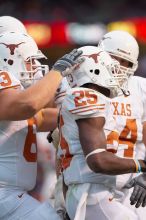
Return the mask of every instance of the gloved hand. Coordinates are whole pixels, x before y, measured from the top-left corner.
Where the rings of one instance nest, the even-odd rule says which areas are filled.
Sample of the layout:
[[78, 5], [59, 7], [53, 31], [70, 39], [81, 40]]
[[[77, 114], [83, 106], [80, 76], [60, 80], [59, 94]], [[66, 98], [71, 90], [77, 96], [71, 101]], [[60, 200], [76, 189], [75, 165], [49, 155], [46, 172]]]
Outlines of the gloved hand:
[[56, 70], [60, 72], [61, 72], [62, 76], [65, 76], [71, 73], [78, 65], [84, 61], [84, 58], [80, 58], [80, 56], [82, 53], [82, 51], [80, 50], [75, 49], [73, 50], [69, 53], [64, 55], [64, 56], [57, 60], [55, 64], [53, 65], [52, 69]]
[[129, 189], [133, 187], [134, 187], [133, 191], [130, 198], [131, 204], [132, 205], [136, 204], [135, 205], [136, 209], [137, 208], [141, 205], [143, 207], [145, 207], [146, 205], [146, 174], [142, 174], [138, 176], [139, 177], [134, 178], [128, 183], [124, 186], [124, 188], [128, 188]]
[[57, 214], [60, 216], [61, 220], [70, 220], [70, 219], [65, 209], [59, 209], [58, 211], [57, 209]]

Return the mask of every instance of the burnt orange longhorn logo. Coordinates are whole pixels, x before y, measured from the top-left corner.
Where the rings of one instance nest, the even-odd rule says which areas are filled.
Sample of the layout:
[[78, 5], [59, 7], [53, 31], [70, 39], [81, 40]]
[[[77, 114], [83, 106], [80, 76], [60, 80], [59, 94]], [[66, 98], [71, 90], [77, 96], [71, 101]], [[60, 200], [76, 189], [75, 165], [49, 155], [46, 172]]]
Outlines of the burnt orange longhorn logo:
[[15, 49], [19, 47], [19, 46], [24, 43], [26, 42], [22, 42], [18, 44], [12, 44], [0, 43], [1, 44], [5, 45], [7, 49], [8, 47], [10, 50], [10, 54], [13, 55], [14, 55], [14, 53]]
[[104, 51], [101, 51], [98, 53], [97, 53], [89, 55], [82, 55], [89, 58], [92, 58], [96, 64], [97, 62], [98, 64], [98, 57], [100, 54], [100, 53]]

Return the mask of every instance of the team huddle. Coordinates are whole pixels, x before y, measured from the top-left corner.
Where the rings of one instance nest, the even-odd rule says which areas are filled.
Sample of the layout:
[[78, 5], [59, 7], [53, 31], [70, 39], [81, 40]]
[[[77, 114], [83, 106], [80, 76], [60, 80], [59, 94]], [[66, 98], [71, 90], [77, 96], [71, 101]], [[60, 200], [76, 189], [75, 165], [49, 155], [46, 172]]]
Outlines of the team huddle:
[[[47, 65], [42, 65], [40, 59], [48, 59], [39, 49], [33, 38], [29, 36], [23, 24], [18, 20], [9, 16], [1, 16], [0, 21], [0, 98], [1, 103], [0, 120], [0, 220], [71, 220], [124, 220], [144, 220], [146, 215], [146, 160], [145, 156], [146, 136], [146, 79], [134, 75], [138, 65], [139, 47], [135, 38], [125, 31], [113, 31], [105, 34], [97, 46], [85, 46], [74, 50], [57, 60], [50, 70]], [[47, 132], [51, 131], [53, 143], [56, 150], [56, 166], [57, 180], [54, 207], [48, 201], [41, 203], [27, 193], [35, 187], [37, 172], [37, 147], [36, 132]]]

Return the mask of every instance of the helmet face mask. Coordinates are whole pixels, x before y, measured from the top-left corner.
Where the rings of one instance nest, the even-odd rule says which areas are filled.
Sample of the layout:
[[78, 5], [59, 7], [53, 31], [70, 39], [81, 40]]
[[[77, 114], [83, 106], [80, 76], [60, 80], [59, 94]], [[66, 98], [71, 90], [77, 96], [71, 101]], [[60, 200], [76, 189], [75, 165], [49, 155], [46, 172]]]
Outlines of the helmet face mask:
[[39, 67], [38, 64], [34, 61], [41, 58], [46, 58], [38, 48], [35, 42], [29, 35], [20, 33], [10, 32], [6, 32], [0, 36], [0, 48], [1, 52], [0, 57], [0, 69], [3, 70], [7, 71], [13, 74], [16, 78], [20, 80], [20, 81], [25, 88], [32, 84], [34, 82], [34, 78], [35, 74], [38, 70], [44, 69], [44, 66], [43, 68], [39, 62]]
[[122, 80], [123, 80], [126, 81], [128, 77], [122, 76], [122, 79], [119, 75], [120, 70], [120, 66], [119, 62], [114, 59], [112, 59], [110, 55], [106, 52], [97, 47], [91, 46], [85, 46], [85, 47], [78, 48], [83, 51], [82, 55], [85, 59], [85, 61], [71, 74], [67, 76], [67, 78], [68, 82], [71, 87], [82, 86], [85, 84], [90, 83], [106, 88], [110, 90], [110, 97], [112, 98], [122, 93]]
[[[49, 66], [47, 65], [42, 65], [39, 61], [39, 55], [37, 56], [33, 56], [28, 58], [25, 62], [25, 64], [26, 70], [20, 71], [20, 78], [19, 78], [24, 88], [26, 88], [34, 84], [39, 80], [43, 78], [43, 77], [49, 70]], [[47, 59], [46, 57], [43, 58]], [[41, 56], [40, 59], [42, 58]]]
[[123, 31], [111, 31], [103, 36], [103, 37], [99, 43], [99, 47], [107, 52], [113, 57], [116, 59], [116, 58], [120, 58], [126, 61], [131, 63], [131, 66], [127, 67], [125, 67], [121, 65], [120, 66], [122, 74], [124, 74], [128, 76], [129, 77], [134, 74], [138, 66], [138, 61], [137, 61], [139, 53], [139, 47], [134, 37], [127, 32]]

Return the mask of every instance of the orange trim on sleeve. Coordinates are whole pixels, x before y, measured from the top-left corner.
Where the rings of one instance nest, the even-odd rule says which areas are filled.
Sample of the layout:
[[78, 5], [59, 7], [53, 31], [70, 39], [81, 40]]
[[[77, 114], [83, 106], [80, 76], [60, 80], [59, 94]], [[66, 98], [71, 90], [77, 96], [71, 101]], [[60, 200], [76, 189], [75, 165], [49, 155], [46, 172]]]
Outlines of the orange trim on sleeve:
[[20, 87], [21, 87], [19, 83], [18, 85], [7, 87], [1, 88], [0, 90], [3, 90], [12, 88], [16, 89]]
[[74, 114], [74, 113], [85, 112], [83, 111], [88, 111], [96, 109], [101, 109], [101, 110], [105, 109], [105, 104], [95, 104], [97, 105], [93, 105], [80, 107], [70, 110], [69, 111]]
[[60, 98], [65, 97], [66, 93], [64, 92], [60, 93], [59, 94], [55, 96], [55, 101]]
[[106, 108], [101, 108], [97, 107], [95, 108], [91, 108], [87, 109], [80, 111], [82, 110], [78, 111], [70, 112], [73, 114], [77, 114], [85, 112], [89, 112], [95, 110], [104, 110]]

